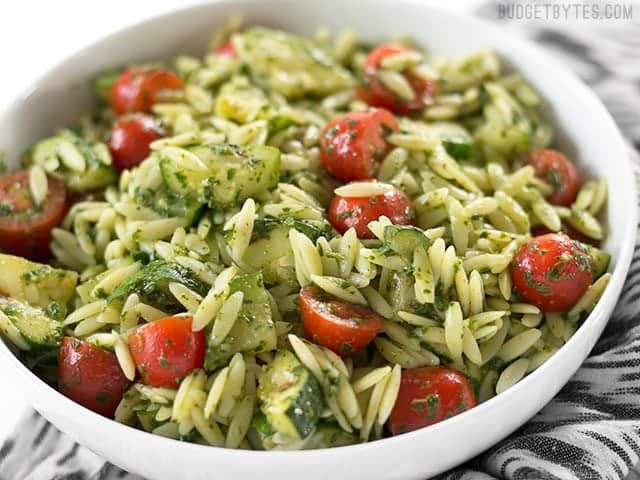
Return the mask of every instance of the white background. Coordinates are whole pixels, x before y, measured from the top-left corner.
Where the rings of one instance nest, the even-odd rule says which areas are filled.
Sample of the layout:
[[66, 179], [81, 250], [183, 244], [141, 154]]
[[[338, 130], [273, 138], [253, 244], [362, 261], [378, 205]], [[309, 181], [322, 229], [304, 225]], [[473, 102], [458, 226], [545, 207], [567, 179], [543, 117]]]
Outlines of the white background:
[[[48, 1], [38, 0], [21, 0], [17, 2], [6, 2], [2, 9], [2, 26], [0, 30], [0, 56], [3, 66], [0, 76], [0, 110], [28, 87], [40, 75], [63, 59], [83, 46], [114, 31], [148, 17], [197, 2], [173, 0], [111, 0], [107, 2], [67, 0]], [[0, 444], [13, 428], [23, 412], [28, 409], [28, 401], [6, 379], [0, 370]], [[423, 0], [431, 4], [438, 4], [443, 8], [463, 11], [471, 9], [482, 0]]]

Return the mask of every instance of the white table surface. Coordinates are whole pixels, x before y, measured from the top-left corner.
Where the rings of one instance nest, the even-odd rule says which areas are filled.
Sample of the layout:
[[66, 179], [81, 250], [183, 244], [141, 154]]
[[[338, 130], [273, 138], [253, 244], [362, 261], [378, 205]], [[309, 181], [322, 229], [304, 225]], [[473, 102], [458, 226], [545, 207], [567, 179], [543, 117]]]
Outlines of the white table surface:
[[[141, 19], [197, 2], [174, 0], [135, 1], [127, 0], [112, 0], [108, 2], [96, 2], [73, 0], [60, 0], [49, 2], [38, 0], [22, 0], [18, 2], [11, 2], [4, 6], [2, 14], [3, 21], [0, 30], [0, 54], [4, 67], [0, 76], [0, 110], [43, 72], [82, 46], [111, 32]], [[0, 444], [14, 427], [21, 414], [29, 408], [29, 402], [14, 386], [10, 384], [0, 370]], [[482, 0], [423, 0], [427, 3], [439, 5], [443, 8], [461, 11], [470, 10]]]

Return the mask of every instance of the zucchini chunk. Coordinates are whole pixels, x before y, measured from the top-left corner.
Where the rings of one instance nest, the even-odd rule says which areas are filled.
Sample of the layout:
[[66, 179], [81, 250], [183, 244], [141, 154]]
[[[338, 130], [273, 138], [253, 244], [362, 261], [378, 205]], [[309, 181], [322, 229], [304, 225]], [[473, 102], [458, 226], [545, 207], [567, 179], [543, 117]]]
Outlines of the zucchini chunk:
[[467, 130], [458, 124], [446, 122], [437, 122], [428, 126], [440, 137], [447, 154], [456, 160], [469, 160], [473, 158], [474, 154], [474, 148], [473, 139]]
[[272, 361], [266, 367], [259, 376], [258, 397], [260, 401], [260, 408], [273, 430], [286, 437], [296, 440], [308, 437], [315, 429], [324, 405], [323, 395], [319, 383], [312, 374], [298, 359], [292, 352], [285, 350], [279, 350]]
[[293, 268], [293, 253], [289, 241], [289, 228], [280, 225], [270, 229], [249, 245], [244, 254], [243, 260], [249, 266], [257, 271], [261, 271], [263, 275], [265, 283], [269, 284], [286, 283], [295, 283], [296, 279], [295, 272]]
[[256, 82], [289, 98], [300, 98], [308, 95], [315, 96], [328, 95], [353, 86], [354, 79], [350, 72], [339, 65], [324, 51], [308, 40], [282, 31], [263, 28], [253, 28], [233, 37], [233, 44], [241, 60], [246, 66]]
[[42, 165], [47, 172], [54, 166], [53, 173], [63, 178], [67, 187], [74, 192], [84, 192], [99, 189], [114, 183], [117, 177], [116, 172], [111, 163], [111, 156], [107, 146], [101, 142], [90, 142], [84, 139], [71, 130], [63, 128], [55, 136], [42, 140], [34, 145], [24, 156], [23, 163], [27, 166], [34, 164]]
[[315, 243], [320, 237], [324, 237], [329, 240], [335, 236], [335, 231], [329, 222], [324, 220], [298, 219], [290, 216], [274, 217], [268, 216], [264, 218], [256, 220], [254, 224], [254, 235], [258, 237], [267, 236], [271, 230], [280, 226], [285, 226], [287, 229], [294, 228], [305, 235]]
[[334, 234], [333, 229], [329, 223], [325, 221], [295, 219], [291, 217], [266, 217], [255, 221], [252, 242], [244, 253], [243, 261], [257, 271], [263, 271], [264, 281], [269, 284], [296, 282], [295, 272], [292, 266], [293, 262], [288, 260], [293, 256], [288, 237], [290, 229], [294, 228], [307, 236], [314, 242], [322, 236], [331, 239]]
[[[268, 295], [264, 287], [263, 279], [261, 273], [255, 273], [234, 278], [229, 284], [231, 292], [242, 291], [244, 295], [243, 305], [233, 327], [223, 342], [218, 345], [208, 344], [205, 359], [205, 369], [210, 371], [225, 363], [236, 352], [262, 353], [276, 348], [277, 338]], [[208, 331], [212, 330], [210, 325]]]
[[215, 110], [216, 115], [229, 120], [244, 124], [263, 118], [266, 119], [270, 117], [272, 113], [268, 100], [264, 92], [251, 84], [246, 76], [238, 76], [221, 87], [216, 99]]
[[407, 259], [412, 260], [414, 251], [421, 245], [426, 251], [432, 243], [430, 241], [419, 228], [411, 226], [390, 225], [385, 228], [384, 233], [384, 245], [389, 249]]
[[43, 309], [29, 305], [28, 303], [7, 297], [0, 297], [0, 311], [6, 318], [0, 319], [0, 326], [4, 331], [6, 326], [1, 324], [7, 320], [19, 331], [21, 337], [25, 340], [27, 345], [31, 348], [53, 348], [59, 345], [62, 335], [63, 326], [61, 322], [53, 319], [48, 316]]
[[382, 294], [394, 311], [412, 309], [415, 303], [414, 282], [413, 276], [405, 272], [397, 271], [399, 272], [391, 272], [384, 283], [385, 287]]
[[211, 207], [218, 206], [222, 208], [237, 204], [250, 197], [254, 197], [276, 186], [280, 175], [280, 150], [269, 146], [247, 146], [243, 147], [227, 144], [208, 144], [187, 148], [199, 158], [205, 167], [197, 170], [189, 168], [178, 158], [161, 154], [160, 166], [164, 180], [170, 190], [180, 195], [195, 199], [202, 204], [208, 203]]
[[596, 279], [603, 275], [607, 270], [611, 259], [611, 255], [593, 246], [586, 244], [582, 244], [585, 249], [591, 258], [593, 263], [594, 273], [594, 278]]
[[152, 154], [151, 156], [140, 164], [138, 168], [132, 171], [137, 181], [135, 182], [140, 185], [133, 191], [135, 202], [152, 210], [165, 217], [178, 217], [185, 218], [188, 226], [192, 224], [198, 216], [203, 207], [205, 202], [200, 200], [191, 192], [175, 192], [164, 182], [160, 182], [160, 185], [149, 188], [143, 187], [144, 183], [143, 179], [154, 176], [156, 174], [156, 169], [162, 169], [159, 165], [159, 159], [156, 154]]
[[160, 260], [154, 260], [145, 266], [115, 289], [108, 298], [109, 302], [118, 301], [124, 301], [129, 294], [137, 292], [141, 301], [168, 313], [178, 313], [184, 311], [184, 307], [175, 298], [169, 289], [169, 284], [175, 282], [180, 283], [203, 296], [208, 292], [209, 286], [197, 278], [193, 272], [179, 264]]
[[18, 300], [23, 300], [40, 307], [47, 308], [51, 302], [55, 302], [65, 307], [72, 297], [77, 283], [78, 274], [72, 271], [54, 268], [48, 265], [31, 261], [24, 258], [0, 253], [0, 293]]

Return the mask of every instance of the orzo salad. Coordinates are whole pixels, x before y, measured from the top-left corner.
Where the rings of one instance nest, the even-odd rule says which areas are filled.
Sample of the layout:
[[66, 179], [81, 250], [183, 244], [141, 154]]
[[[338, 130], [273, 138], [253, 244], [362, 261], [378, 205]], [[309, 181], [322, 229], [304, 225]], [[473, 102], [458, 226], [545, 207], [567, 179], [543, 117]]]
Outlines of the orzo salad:
[[432, 425], [502, 393], [552, 356], [573, 334], [607, 286], [609, 255], [598, 247], [606, 234], [598, 218], [607, 200], [606, 181], [582, 177], [571, 158], [554, 149], [551, 128], [539, 114], [539, 96], [517, 73], [507, 72], [494, 52], [484, 50], [462, 58], [433, 57], [403, 37], [375, 44], [361, 42], [351, 30], [305, 38], [267, 27], [243, 26], [236, 17], [215, 33], [209, 51], [201, 58], [183, 54], [166, 62], [131, 65], [99, 74], [93, 84], [101, 108], [29, 147], [22, 159], [22, 169], [0, 177], [0, 327], [5, 338], [27, 366], [72, 400], [118, 422], [174, 439], [230, 448], [277, 450], [325, 448], [370, 441]]

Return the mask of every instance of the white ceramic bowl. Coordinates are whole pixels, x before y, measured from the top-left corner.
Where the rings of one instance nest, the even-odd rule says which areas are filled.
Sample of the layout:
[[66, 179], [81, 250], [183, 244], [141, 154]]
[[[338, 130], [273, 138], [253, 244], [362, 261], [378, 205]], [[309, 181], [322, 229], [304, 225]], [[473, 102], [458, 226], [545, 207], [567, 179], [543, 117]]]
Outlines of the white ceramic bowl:
[[310, 35], [320, 24], [335, 29], [351, 25], [367, 40], [383, 40], [396, 33], [408, 33], [425, 48], [438, 54], [460, 55], [484, 47], [493, 48], [537, 88], [547, 102], [546, 113], [559, 132], [558, 145], [590, 175], [605, 176], [611, 186], [608, 207], [609, 236], [603, 247], [613, 255], [613, 277], [599, 304], [569, 342], [548, 362], [506, 392], [469, 411], [430, 427], [377, 442], [340, 448], [297, 452], [258, 452], [223, 449], [177, 442], [127, 427], [88, 411], [50, 388], [25, 368], [0, 341], [0, 368], [44, 416], [69, 435], [117, 465], [152, 479], [266, 478], [291, 479], [361, 478], [365, 479], [424, 478], [460, 464], [508, 435], [542, 408], [557, 393], [588, 355], [606, 324], [620, 292], [631, 259], [636, 228], [635, 191], [626, 147], [609, 114], [595, 96], [574, 76], [531, 45], [506, 35], [494, 26], [427, 7], [416, 0], [354, 0], [223, 0], [157, 17], [114, 34], [82, 50], [43, 76], [0, 117], [0, 147], [6, 150], [15, 166], [20, 152], [33, 141], [89, 111], [92, 105], [88, 79], [104, 68], [148, 59], [165, 58], [176, 52], [203, 53], [210, 29], [234, 12], [242, 11], [250, 24], [267, 24]]

